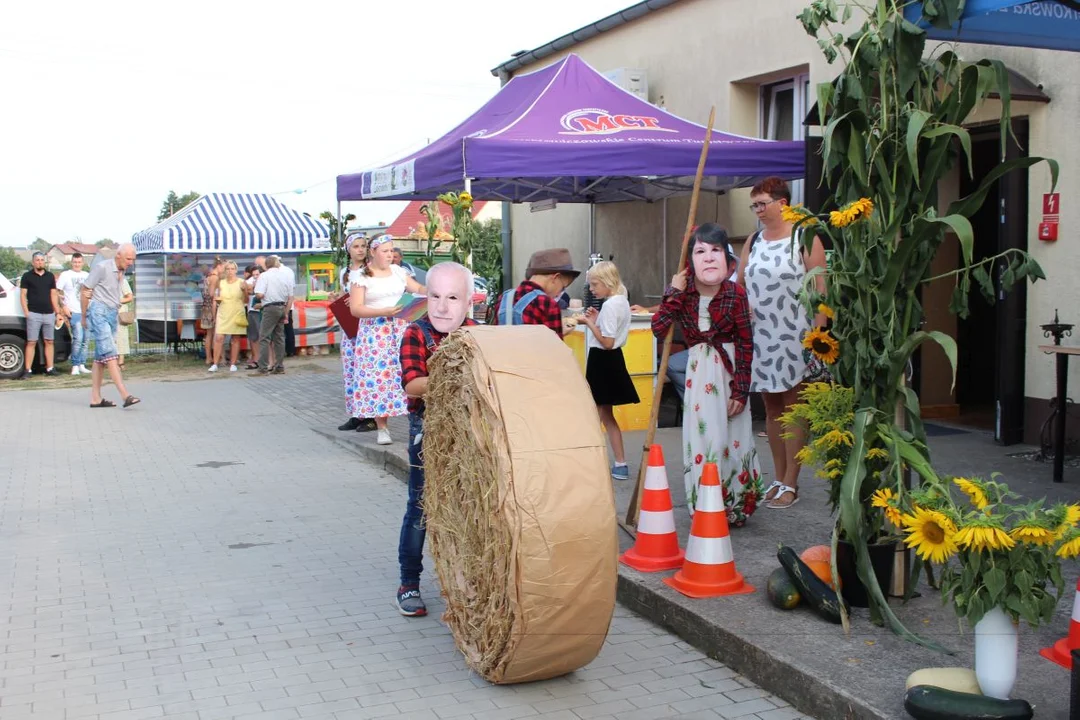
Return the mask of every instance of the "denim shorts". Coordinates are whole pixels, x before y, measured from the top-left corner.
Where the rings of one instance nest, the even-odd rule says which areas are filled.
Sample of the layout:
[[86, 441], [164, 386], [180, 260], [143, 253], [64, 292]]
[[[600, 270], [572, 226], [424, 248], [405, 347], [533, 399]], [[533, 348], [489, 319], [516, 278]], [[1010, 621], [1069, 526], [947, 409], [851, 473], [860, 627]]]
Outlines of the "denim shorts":
[[55, 323], [56, 317], [55, 313], [50, 313], [46, 314], [42, 313], [28, 312], [26, 318], [26, 324], [27, 338], [28, 342], [37, 342], [39, 334], [41, 332], [45, 341], [54, 341]]
[[87, 314], [89, 332], [94, 341], [95, 347], [95, 354], [94, 361], [103, 364], [119, 356], [115, 342], [115, 334], [118, 328], [118, 309], [109, 307], [98, 301], [92, 301], [89, 306]]

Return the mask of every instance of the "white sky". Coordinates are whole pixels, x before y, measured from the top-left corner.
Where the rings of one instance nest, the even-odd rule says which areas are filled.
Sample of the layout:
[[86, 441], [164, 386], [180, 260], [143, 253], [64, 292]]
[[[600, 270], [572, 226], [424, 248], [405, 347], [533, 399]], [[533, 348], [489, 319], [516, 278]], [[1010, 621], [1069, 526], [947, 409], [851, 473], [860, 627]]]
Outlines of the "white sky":
[[[461, 3], [427, 0], [309, 0], [287, 3], [276, 0], [190, 0], [180, 4], [146, 0], [6, 2], [0, 34], [0, 245], [24, 246], [39, 236], [51, 242], [128, 240], [131, 234], [153, 224], [168, 191], [286, 193], [276, 196], [290, 206], [314, 214], [335, 208], [335, 176], [395, 160], [443, 134], [482, 105], [500, 87], [489, 71], [519, 49], [530, 49], [630, 5], [634, 0], [547, 0], [542, 4], [484, 0]], [[344, 207], [364, 222], [392, 221], [403, 203], [350, 203]]]

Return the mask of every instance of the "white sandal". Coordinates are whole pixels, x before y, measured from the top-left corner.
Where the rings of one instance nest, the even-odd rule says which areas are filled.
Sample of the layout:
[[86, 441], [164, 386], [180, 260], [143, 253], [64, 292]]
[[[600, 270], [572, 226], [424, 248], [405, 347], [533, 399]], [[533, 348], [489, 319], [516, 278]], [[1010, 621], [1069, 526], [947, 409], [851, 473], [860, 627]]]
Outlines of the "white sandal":
[[769, 493], [771, 493], [774, 489], [775, 491], [786, 486], [780, 481], [774, 480], [766, 489], [762, 497], [767, 502], [771, 502], [776, 499], [776, 495], [769, 497]]
[[[781, 485], [779, 490], [776, 496], [774, 496], [773, 500], [766, 504], [766, 507], [772, 509], [786, 509], [791, 507], [799, 501], [798, 489], [785, 485]], [[778, 505], [774, 503], [786, 493], [790, 493], [794, 495], [794, 499], [790, 503], [783, 505]]]

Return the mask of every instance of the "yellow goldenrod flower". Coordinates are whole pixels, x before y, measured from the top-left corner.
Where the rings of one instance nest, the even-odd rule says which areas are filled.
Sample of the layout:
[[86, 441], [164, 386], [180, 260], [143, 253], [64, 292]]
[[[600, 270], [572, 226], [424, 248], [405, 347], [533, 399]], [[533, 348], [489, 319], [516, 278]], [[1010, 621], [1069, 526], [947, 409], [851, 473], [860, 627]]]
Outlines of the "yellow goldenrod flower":
[[815, 444], [819, 442], [828, 448], [835, 448], [841, 445], [845, 445], [849, 447], [853, 446], [854, 436], [850, 431], [844, 431], [835, 429], [830, 431], [817, 440]]
[[839, 343], [829, 332], [821, 329], [813, 329], [804, 336], [802, 343], [805, 348], [810, 350], [813, 354], [826, 364], [834, 364], [837, 360], [839, 356]]
[[1057, 538], [1057, 534], [1052, 530], [1032, 524], [1022, 524], [1013, 529], [1010, 534], [1013, 539], [1023, 543], [1041, 546], [1048, 546], [1053, 544]]
[[953, 482], [968, 496], [972, 504], [979, 510], [986, 508], [989, 502], [986, 496], [984, 488], [977, 482], [964, 478], [954, 478]]
[[817, 309], [818, 313], [822, 314], [831, 320], [835, 318], [835, 314], [834, 310], [824, 303], [820, 303]]
[[878, 459], [885, 460], [889, 459], [889, 453], [885, 450], [881, 448], [871, 448], [866, 455], [867, 460], [873, 460]]
[[913, 515], [902, 515], [901, 521], [908, 536], [904, 541], [907, 546], [915, 549], [917, 555], [925, 560], [936, 563], [944, 563], [957, 552], [956, 529], [951, 520], [941, 512], [915, 507]]

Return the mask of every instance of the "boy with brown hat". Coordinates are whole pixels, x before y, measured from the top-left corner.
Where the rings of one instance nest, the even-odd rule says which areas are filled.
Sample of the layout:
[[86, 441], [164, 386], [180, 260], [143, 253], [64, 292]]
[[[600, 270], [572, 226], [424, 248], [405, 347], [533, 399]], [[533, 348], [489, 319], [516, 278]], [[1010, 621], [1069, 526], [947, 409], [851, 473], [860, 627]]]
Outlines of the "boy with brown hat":
[[581, 271], [574, 269], [569, 249], [555, 248], [535, 252], [531, 257], [525, 272], [525, 280], [515, 289], [505, 291], [494, 308], [492, 324], [501, 325], [519, 325], [523, 324], [546, 325], [562, 337], [563, 327], [561, 311], [555, 299], [576, 279]]

